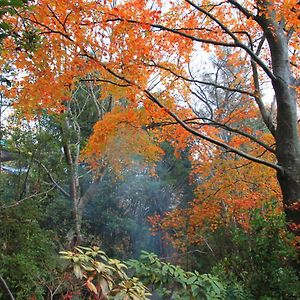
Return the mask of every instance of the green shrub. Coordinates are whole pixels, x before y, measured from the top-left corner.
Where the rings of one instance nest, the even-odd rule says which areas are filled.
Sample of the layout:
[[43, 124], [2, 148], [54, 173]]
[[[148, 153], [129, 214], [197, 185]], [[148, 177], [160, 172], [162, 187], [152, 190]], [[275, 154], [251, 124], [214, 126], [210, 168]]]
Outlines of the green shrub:
[[294, 237], [291, 233], [287, 231], [285, 219], [283, 214], [274, 213], [274, 209], [270, 205], [265, 211], [255, 210], [252, 215], [249, 230], [241, 228], [235, 228], [231, 229], [233, 249], [231, 253], [227, 253], [225, 257], [213, 268], [213, 273], [222, 278], [228, 282], [239, 283], [251, 292], [253, 299], [300, 299], [300, 284], [296, 266], [297, 264], [297, 254], [293, 242]]

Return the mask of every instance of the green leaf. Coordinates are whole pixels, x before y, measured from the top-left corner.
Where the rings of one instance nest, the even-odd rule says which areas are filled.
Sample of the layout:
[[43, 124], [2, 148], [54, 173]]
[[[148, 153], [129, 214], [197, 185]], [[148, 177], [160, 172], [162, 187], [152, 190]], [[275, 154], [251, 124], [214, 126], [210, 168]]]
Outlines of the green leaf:
[[22, 0], [12, 0], [10, 1], [12, 6], [16, 7], [20, 7], [24, 6], [24, 4]]
[[192, 284], [197, 280], [197, 276], [193, 276], [189, 278], [188, 278], [186, 283], [188, 284]]
[[0, 40], [2, 40], [6, 38], [7, 36], [8, 38], [8, 34], [2, 33], [0, 35]]
[[169, 270], [169, 266], [168, 265], [164, 265], [162, 268], [162, 271], [164, 274], [168, 272]]
[[6, 31], [10, 29], [11, 27], [11, 25], [5, 22], [1, 22], [0, 24], [0, 28], [1, 28]]
[[197, 285], [191, 285], [191, 289], [192, 293], [193, 296], [197, 296], [198, 295], [200, 291], [200, 287]]
[[10, 2], [6, 0], [0, 0], [0, 6], [10, 6]]

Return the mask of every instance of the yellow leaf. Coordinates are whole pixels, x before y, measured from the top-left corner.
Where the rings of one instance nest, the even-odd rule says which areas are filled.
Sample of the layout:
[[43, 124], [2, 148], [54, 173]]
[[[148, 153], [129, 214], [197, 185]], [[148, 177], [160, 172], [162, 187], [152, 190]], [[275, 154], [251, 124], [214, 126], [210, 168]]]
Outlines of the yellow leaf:
[[86, 285], [88, 289], [97, 295], [98, 293], [97, 289], [93, 283], [91, 281], [87, 280]]

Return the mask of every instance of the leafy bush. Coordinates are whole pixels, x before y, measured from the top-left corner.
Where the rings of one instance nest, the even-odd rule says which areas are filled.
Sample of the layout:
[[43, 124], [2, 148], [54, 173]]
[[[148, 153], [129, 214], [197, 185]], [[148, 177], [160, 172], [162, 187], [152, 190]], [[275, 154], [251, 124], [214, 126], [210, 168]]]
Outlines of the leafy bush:
[[124, 270], [128, 267], [123, 263], [116, 259], [111, 259], [102, 251], [97, 247], [95, 246], [90, 248], [86, 247], [76, 247], [74, 252], [70, 251], [66, 251], [60, 252], [63, 258], [69, 261], [76, 277], [81, 280], [84, 280], [84, 284], [90, 295], [95, 297], [95, 299], [111, 299], [120, 300], [124, 299], [141, 300], [149, 299], [147, 297], [151, 295], [143, 284], [135, 277], [129, 278]]
[[[54, 247], [47, 232], [41, 229], [37, 223], [33, 220], [18, 219], [17, 209], [14, 214], [9, 213], [7, 217], [1, 221], [0, 237], [2, 242], [0, 254], [0, 273], [6, 281], [17, 300], [26, 299], [34, 295], [42, 298], [44, 291], [40, 283], [47, 275], [47, 270], [53, 262]], [[0, 298], [5, 299], [6, 294], [2, 294], [3, 290], [0, 288]], [[13, 219], [13, 214], [16, 219]]]
[[287, 231], [285, 219], [283, 214], [274, 213], [274, 209], [270, 206], [265, 211], [255, 210], [252, 215], [248, 231], [242, 228], [231, 228], [232, 240], [232, 249], [231, 253], [227, 252], [225, 257], [213, 268], [213, 273], [222, 278], [228, 282], [238, 282], [251, 292], [253, 299], [300, 299], [300, 283], [296, 267], [297, 263], [297, 256], [296, 249], [293, 244], [294, 235]]
[[136, 276], [138, 276], [145, 284], [153, 286], [155, 290], [159, 292], [163, 299], [180, 299], [184, 300], [203, 299], [223, 299], [246, 299], [244, 292], [240, 286], [236, 285], [233, 287], [228, 286], [222, 282], [216, 277], [210, 274], [200, 274], [196, 271], [192, 272], [187, 272], [178, 266], [163, 262], [154, 254], [143, 251], [140, 260], [130, 260], [128, 264], [134, 271]]

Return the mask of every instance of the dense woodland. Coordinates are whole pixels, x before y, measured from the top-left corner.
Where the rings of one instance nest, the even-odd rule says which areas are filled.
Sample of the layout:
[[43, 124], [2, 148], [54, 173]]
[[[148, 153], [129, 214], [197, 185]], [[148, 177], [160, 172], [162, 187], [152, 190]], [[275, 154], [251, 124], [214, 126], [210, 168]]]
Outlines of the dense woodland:
[[300, 3], [295, 0], [224, 0], [177, 1], [145, 0], [0, 0], [0, 130], [0, 300], [67, 300], [220, 299], [300, 299], [299, 265], [300, 233], [300, 149], [299, 135], [300, 67]]

